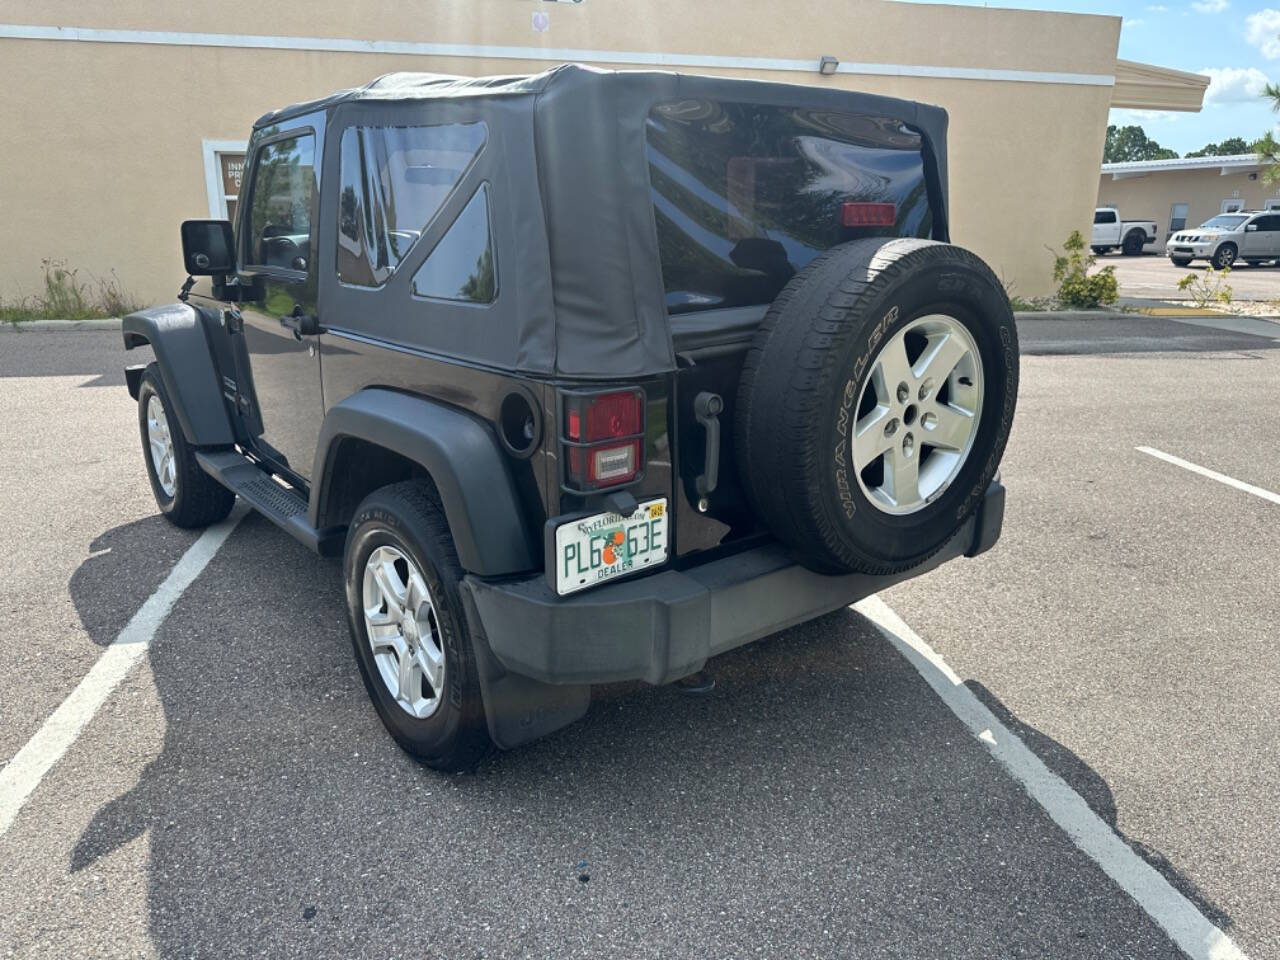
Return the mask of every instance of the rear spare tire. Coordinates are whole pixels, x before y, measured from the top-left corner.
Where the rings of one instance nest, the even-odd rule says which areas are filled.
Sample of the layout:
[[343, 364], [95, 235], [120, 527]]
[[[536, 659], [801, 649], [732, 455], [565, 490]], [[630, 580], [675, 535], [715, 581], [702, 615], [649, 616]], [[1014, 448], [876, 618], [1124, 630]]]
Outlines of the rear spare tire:
[[748, 353], [738, 391], [735, 445], [748, 496], [763, 520], [806, 566], [822, 572], [891, 573], [918, 565], [942, 548], [977, 508], [998, 467], [1013, 418], [1018, 382], [1018, 340], [1009, 301], [999, 280], [977, 256], [961, 248], [924, 239], [859, 240], [827, 251], [792, 279], [768, 311]]

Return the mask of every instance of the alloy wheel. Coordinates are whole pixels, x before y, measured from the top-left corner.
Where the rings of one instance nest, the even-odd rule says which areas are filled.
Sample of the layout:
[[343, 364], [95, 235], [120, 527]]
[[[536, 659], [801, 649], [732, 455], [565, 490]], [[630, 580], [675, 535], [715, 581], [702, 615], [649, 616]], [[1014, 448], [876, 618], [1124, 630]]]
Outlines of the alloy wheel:
[[173, 439], [164, 406], [157, 395], [152, 394], [147, 402], [146, 419], [149, 451], [157, 480], [166, 497], [172, 499], [176, 492], [176, 468]]
[[444, 692], [445, 662], [442, 633], [435, 603], [423, 575], [406, 553], [390, 544], [375, 547], [366, 562], [362, 585], [362, 603], [367, 636], [378, 674], [387, 691], [403, 711], [418, 719], [426, 719], [438, 709]]
[[983, 368], [978, 348], [967, 328], [957, 318], [933, 313], [919, 318], [899, 330], [879, 349], [860, 397], [851, 440], [855, 469], [861, 489], [875, 507], [888, 514], [904, 515], [916, 512], [940, 496], [955, 479], [967, 459], [977, 436], [983, 401]]

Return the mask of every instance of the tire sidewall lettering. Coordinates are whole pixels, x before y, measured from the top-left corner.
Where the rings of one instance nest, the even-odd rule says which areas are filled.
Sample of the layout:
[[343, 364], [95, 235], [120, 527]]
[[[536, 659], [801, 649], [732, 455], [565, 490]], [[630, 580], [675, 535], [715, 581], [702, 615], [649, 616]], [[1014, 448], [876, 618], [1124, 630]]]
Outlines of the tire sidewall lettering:
[[850, 483], [850, 473], [853, 468], [848, 450], [856, 404], [860, 396], [859, 387], [869, 364], [884, 338], [885, 334], [899, 319], [900, 307], [895, 303], [869, 331], [862, 351], [853, 363], [853, 375], [845, 383], [837, 409], [835, 425], [837, 440], [834, 450], [834, 480], [842, 511], [848, 520], [853, 520], [857, 510]]

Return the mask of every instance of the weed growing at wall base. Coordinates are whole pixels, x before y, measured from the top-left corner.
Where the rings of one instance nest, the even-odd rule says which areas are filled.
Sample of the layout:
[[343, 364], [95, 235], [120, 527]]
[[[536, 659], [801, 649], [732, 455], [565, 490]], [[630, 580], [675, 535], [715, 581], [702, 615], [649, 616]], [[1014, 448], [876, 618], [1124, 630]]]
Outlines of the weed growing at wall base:
[[44, 284], [42, 293], [10, 301], [0, 299], [0, 322], [15, 324], [36, 320], [79, 320], [118, 317], [137, 310], [142, 306], [122, 285], [113, 271], [108, 279], [89, 275], [89, 279], [81, 280], [77, 269], [68, 268], [64, 260], [47, 258], [42, 261]]
[[1054, 279], [1058, 286], [1057, 299], [1063, 307], [1079, 309], [1093, 309], [1113, 304], [1118, 300], [1118, 284], [1113, 267], [1109, 266], [1090, 274], [1090, 269], [1096, 264], [1096, 258], [1090, 253], [1085, 253], [1086, 246], [1080, 231], [1073, 231], [1063, 246], [1064, 256], [1050, 249], [1054, 257]]

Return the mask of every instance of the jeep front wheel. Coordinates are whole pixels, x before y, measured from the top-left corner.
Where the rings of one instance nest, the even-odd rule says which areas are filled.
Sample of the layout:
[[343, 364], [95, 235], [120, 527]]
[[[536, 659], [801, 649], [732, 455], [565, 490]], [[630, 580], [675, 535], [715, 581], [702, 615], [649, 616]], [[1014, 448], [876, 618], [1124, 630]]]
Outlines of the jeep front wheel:
[[365, 686], [386, 729], [404, 750], [428, 766], [449, 772], [472, 768], [491, 748], [474, 654], [458, 590], [463, 575], [443, 511], [425, 483], [410, 481], [384, 487], [369, 495], [357, 509], [348, 530], [344, 561], [345, 588], [350, 632]]
[[932, 241], [867, 239], [837, 247], [816, 259], [790, 282], [771, 307], [744, 364], [737, 405], [737, 449], [749, 497], [773, 533], [806, 565], [821, 572], [892, 573], [921, 563], [942, 548], [975, 511], [998, 466], [1012, 422], [1018, 383], [1018, 338], [1008, 300], [998, 279], [978, 257], [960, 248]]
[[182, 432], [157, 364], [153, 363], [146, 368], [140, 381], [138, 397], [138, 417], [145, 462], [155, 501], [162, 514], [174, 525], [185, 528], [201, 528], [225, 519], [234, 505], [235, 495], [203, 471], [196, 460], [195, 451]]
[[1225, 243], [1214, 253], [1211, 261], [1214, 268], [1220, 270], [1231, 267], [1235, 262], [1237, 255], [1237, 249], [1233, 244]]

